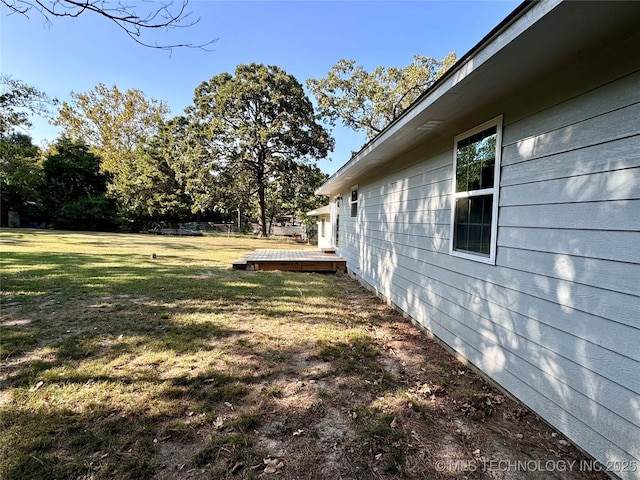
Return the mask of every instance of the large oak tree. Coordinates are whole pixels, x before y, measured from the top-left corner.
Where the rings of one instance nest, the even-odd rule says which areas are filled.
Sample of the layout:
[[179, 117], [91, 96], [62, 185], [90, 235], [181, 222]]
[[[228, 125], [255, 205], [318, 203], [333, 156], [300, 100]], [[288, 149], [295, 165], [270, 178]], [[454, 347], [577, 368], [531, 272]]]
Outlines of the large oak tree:
[[192, 129], [192, 134], [201, 139], [201, 150], [210, 160], [208, 167], [213, 176], [227, 178], [230, 183], [240, 180], [246, 189], [245, 195], [255, 195], [257, 200], [259, 231], [260, 236], [267, 236], [267, 188], [269, 184], [295, 182], [296, 165], [313, 164], [317, 159], [325, 157], [333, 147], [333, 140], [326, 129], [319, 123], [312, 104], [306, 95], [301, 84], [292, 76], [276, 66], [252, 64], [237, 66], [234, 75], [222, 73], [199, 85], [195, 90], [193, 106], [186, 110]]

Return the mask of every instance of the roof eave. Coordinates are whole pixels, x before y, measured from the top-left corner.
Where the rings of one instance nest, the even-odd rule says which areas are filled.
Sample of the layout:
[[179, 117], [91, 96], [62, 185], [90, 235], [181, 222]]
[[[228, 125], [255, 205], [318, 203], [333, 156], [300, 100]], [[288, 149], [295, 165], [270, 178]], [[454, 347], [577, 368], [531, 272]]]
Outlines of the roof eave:
[[[522, 17], [535, 6], [538, 6], [538, 15], [533, 15], [516, 30], [525, 29], [559, 4], [562, 0], [551, 0], [544, 2], [524, 1], [477, 44], [463, 56], [441, 77], [381, 132], [366, 144], [329, 178], [321, 187], [316, 190], [316, 195], [333, 195], [356, 177], [353, 174], [358, 166], [364, 163], [371, 167], [376, 167], [376, 161], [371, 162], [372, 154], [380, 149], [383, 144], [387, 143], [400, 133], [410, 120], [426, 110], [437, 100], [441, 98], [463, 79], [468, 76], [483, 63], [491, 57], [491, 54], [481, 62], [474, 61], [480, 54], [512, 27], [516, 21]], [[497, 46], [495, 54], [502, 46]], [[511, 35], [517, 35], [517, 31]], [[365, 170], [364, 167], [357, 170]]]

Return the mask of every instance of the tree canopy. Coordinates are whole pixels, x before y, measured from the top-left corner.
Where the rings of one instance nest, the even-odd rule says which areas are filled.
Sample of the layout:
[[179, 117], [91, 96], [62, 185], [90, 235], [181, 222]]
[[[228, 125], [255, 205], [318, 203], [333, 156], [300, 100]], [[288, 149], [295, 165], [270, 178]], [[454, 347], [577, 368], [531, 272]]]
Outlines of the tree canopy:
[[334, 124], [339, 118], [345, 126], [357, 131], [364, 131], [369, 139], [381, 131], [415, 100], [449, 68], [456, 62], [456, 53], [450, 53], [441, 61], [426, 56], [416, 55], [411, 64], [403, 68], [377, 66], [372, 72], [368, 72], [354, 60], [339, 60], [323, 79], [307, 79], [307, 86], [317, 100], [321, 114]]
[[18, 128], [27, 128], [31, 126], [29, 115], [36, 115], [49, 116], [50, 112], [49, 107], [57, 103], [57, 100], [51, 99], [42, 91], [20, 80], [14, 79], [8, 75], [0, 75], [0, 135], [8, 134], [14, 131]]
[[326, 177], [313, 165], [317, 159], [325, 156], [334, 144], [328, 132], [319, 124], [311, 103], [297, 80], [279, 68], [253, 64], [239, 66], [234, 75], [223, 73], [203, 83], [195, 90], [193, 105], [187, 108], [185, 115], [165, 120], [168, 109], [163, 102], [148, 98], [139, 90], [120, 91], [116, 86], [109, 88], [101, 83], [90, 92], [72, 95], [72, 100], [61, 105], [55, 123], [63, 128], [65, 136], [77, 142], [86, 142], [91, 153], [100, 158], [100, 172], [107, 175], [107, 194], [118, 203], [121, 227], [137, 230], [152, 223], [178, 223], [193, 215], [198, 217], [216, 212], [224, 217], [240, 208], [245, 214], [257, 215], [261, 235], [267, 235], [267, 219], [286, 211], [295, 214], [305, 210], [315, 189]]
[[114, 203], [106, 196], [108, 176], [100, 171], [100, 158], [89, 151], [88, 146], [81, 141], [62, 137], [52, 145], [43, 162], [43, 187], [41, 191], [41, 204], [49, 223], [56, 228], [79, 230], [109, 230], [114, 228]]
[[234, 184], [246, 189], [243, 195], [256, 197], [260, 235], [267, 236], [267, 187], [271, 184], [285, 184], [296, 180], [291, 176], [297, 165], [314, 163], [317, 159], [325, 157], [333, 147], [333, 140], [326, 129], [320, 124], [310, 101], [305, 94], [301, 84], [292, 76], [276, 66], [252, 64], [237, 66], [234, 75], [222, 73], [199, 85], [195, 91], [193, 105], [186, 110], [191, 128], [191, 135], [198, 139], [200, 158], [208, 159], [208, 169], [214, 177], [225, 178]]
[[8, 221], [8, 212], [13, 211], [23, 215], [33, 208], [29, 206], [37, 201], [42, 181], [42, 166], [40, 161], [38, 148], [33, 144], [31, 139], [28, 135], [18, 132], [14, 132], [7, 135], [0, 135], [0, 217], [3, 224]]
[[[376, 68], [371, 74], [351, 60], [340, 60], [324, 79], [306, 81], [318, 101], [320, 114], [316, 113], [302, 86], [294, 77], [278, 67], [258, 64], [239, 65], [233, 73], [221, 73], [202, 83], [195, 89], [192, 105], [186, 108], [184, 114], [167, 120], [169, 110], [165, 102], [146, 97], [142, 91], [134, 89], [124, 91], [100, 84], [87, 93], [71, 93], [71, 99], [60, 106], [54, 123], [63, 128], [64, 134], [43, 164], [35, 147], [18, 136], [8, 138], [17, 127], [28, 124], [30, 113], [46, 113], [49, 100], [44, 93], [23, 83], [3, 77], [4, 89], [0, 97], [0, 137], [5, 137], [2, 163], [8, 173], [2, 177], [3, 187], [12, 195], [11, 204], [33, 203], [34, 192], [38, 193], [45, 211], [60, 210], [58, 216], [49, 220], [59, 226], [71, 226], [85, 209], [94, 220], [83, 219], [83, 225], [107, 225], [105, 214], [113, 214], [116, 204], [121, 228], [137, 230], [156, 222], [178, 223], [194, 215], [198, 218], [213, 214], [230, 217], [237, 209], [258, 219], [260, 236], [268, 236], [268, 221], [284, 214], [300, 214], [318, 206], [325, 200], [314, 197], [314, 190], [328, 178], [314, 164], [333, 149], [334, 142], [321, 120], [323, 115], [334, 123], [339, 119], [350, 128], [364, 130], [370, 138], [381, 131], [415, 100], [455, 62], [455, 55], [451, 54], [442, 60], [419, 56], [406, 68]], [[79, 176], [81, 171], [90, 180], [105, 186], [65, 197], [64, 192], [70, 192], [68, 174]], [[64, 201], [73, 206], [63, 208]]]
[[[152, 206], [147, 203], [154, 197], [148, 190], [153, 187], [153, 182], [162, 178], [171, 185], [172, 179], [167, 179], [165, 174], [170, 174], [165, 165], [158, 165], [161, 158], [157, 151], [151, 155], [151, 143], [158, 133], [169, 110], [165, 102], [147, 98], [142, 91], [132, 88], [123, 93], [115, 86], [109, 88], [100, 83], [92, 91], [85, 93], [71, 93], [72, 101], [63, 103], [59, 109], [59, 115], [54, 123], [62, 127], [65, 135], [72, 139], [85, 141], [90, 147], [92, 152], [101, 158], [101, 170], [109, 174], [109, 194], [117, 199], [125, 217], [137, 216], [146, 211], [151, 212], [164, 209], [157, 205]], [[160, 201], [157, 195], [154, 202]]]

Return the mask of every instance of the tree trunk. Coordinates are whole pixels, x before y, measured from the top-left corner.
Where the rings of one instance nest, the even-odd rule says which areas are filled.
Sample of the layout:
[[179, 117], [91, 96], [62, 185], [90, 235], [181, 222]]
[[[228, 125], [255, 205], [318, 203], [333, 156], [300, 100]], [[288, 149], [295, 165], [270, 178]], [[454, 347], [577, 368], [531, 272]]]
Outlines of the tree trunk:
[[260, 180], [260, 184], [258, 188], [258, 218], [259, 230], [258, 237], [264, 238], [268, 237], [266, 218], [265, 186], [264, 182]]

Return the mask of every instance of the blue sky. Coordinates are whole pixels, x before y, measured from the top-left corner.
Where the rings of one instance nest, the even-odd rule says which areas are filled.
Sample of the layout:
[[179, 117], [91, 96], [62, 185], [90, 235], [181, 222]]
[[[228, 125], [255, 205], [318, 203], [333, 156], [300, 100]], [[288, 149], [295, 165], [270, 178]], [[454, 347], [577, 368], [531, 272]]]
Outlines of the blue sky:
[[[409, 64], [416, 53], [441, 59], [452, 50], [460, 57], [476, 44], [518, 5], [520, 1], [252, 1], [191, 1], [188, 8], [200, 22], [186, 29], [153, 32], [142, 40], [161, 43], [203, 43], [212, 39], [219, 39], [207, 50], [176, 48], [171, 52], [146, 48], [135, 43], [110, 22], [89, 13], [74, 19], [55, 19], [49, 24], [37, 13], [31, 11], [30, 18], [14, 14], [10, 16], [4, 4], [0, 8], [0, 70], [63, 101], [69, 99], [70, 92], [87, 92], [99, 83], [125, 90], [131, 88], [141, 89], [146, 96], [166, 101], [173, 115], [179, 115], [191, 103], [194, 89], [203, 81], [223, 72], [233, 72], [237, 64], [253, 62], [279, 66], [304, 84], [307, 78], [322, 78], [340, 58], [353, 59], [369, 70], [381, 65], [403, 67]], [[337, 125], [332, 131], [337, 146], [330, 155], [331, 161], [324, 160], [318, 163], [323, 172], [334, 173], [364, 142], [364, 136]], [[34, 117], [34, 128], [28, 132], [37, 144], [55, 140], [60, 130]]]

